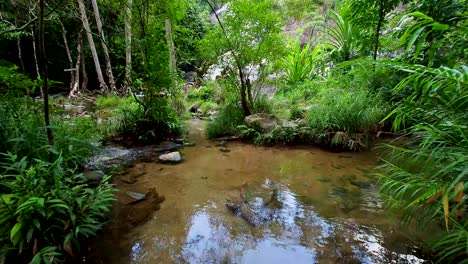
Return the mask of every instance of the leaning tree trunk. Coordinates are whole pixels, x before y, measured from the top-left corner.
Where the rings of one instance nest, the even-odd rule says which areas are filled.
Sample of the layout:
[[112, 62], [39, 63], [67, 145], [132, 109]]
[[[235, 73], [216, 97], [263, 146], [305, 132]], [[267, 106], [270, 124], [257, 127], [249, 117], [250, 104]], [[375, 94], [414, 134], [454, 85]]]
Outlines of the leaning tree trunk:
[[97, 75], [100, 84], [100, 88], [103, 93], [107, 93], [108, 92], [108, 88], [104, 80], [100, 64], [95, 45], [90, 28], [85, 8], [84, 1], [85, 0], [78, 0], [79, 8], [83, 25], [84, 28], [86, 32], [90, 50], [91, 50], [92, 55]]
[[49, 106], [48, 97], [48, 78], [47, 59], [45, 49], [45, 35], [44, 20], [44, 16], [45, 0], [40, 0], [40, 10], [39, 25], [40, 31], [39, 29], [40, 34], [39, 35], [40, 39], [39, 43], [40, 51], [40, 58], [41, 74], [43, 82], [44, 100], [44, 118], [49, 145], [54, 145], [53, 133], [50, 126]]
[[131, 72], [132, 74], [132, 28], [131, 24], [132, 20], [132, 0], [127, 0], [126, 12], [125, 21], [125, 32], [126, 54], [126, 60], [125, 75], [124, 92], [128, 92], [131, 88], [132, 82]]
[[70, 49], [69, 48], [69, 47], [66, 34], [67, 33], [65, 28], [62, 22], [59, 19], [59, 23], [61, 27], [62, 32], [62, 36], [64, 44], [64, 47], [66, 51], [67, 57], [69, 61], [70, 69], [70, 75], [71, 73], [70, 80], [70, 92], [74, 90], [73, 89], [75, 83], [76, 73], [77, 73], [76, 69], [73, 69], [74, 65]]
[[75, 77], [71, 86], [70, 97], [73, 97], [81, 93], [79, 88], [80, 82], [80, 75], [81, 59], [83, 55], [82, 53], [83, 49], [83, 29], [81, 29], [78, 35], [77, 48], [77, 55], [75, 69]]
[[172, 34], [172, 24], [169, 18], [166, 18], [165, 22], [166, 40], [168, 48], [169, 56], [169, 68], [174, 87], [177, 87], [176, 78], [176, 63], [175, 48], [173, 39]]
[[111, 88], [111, 92], [115, 94], [117, 92], [116, 88], [115, 81], [112, 70], [111, 62], [108, 50], [105, 39], [104, 33], [102, 28], [102, 24], [100, 16], [99, 9], [97, 4], [97, 0], [91, 0], [96, 22], [99, 35], [100, 36], [101, 44], [104, 53], [104, 57], [106, 65], [106, 74], [109, 80], [110, 88]]

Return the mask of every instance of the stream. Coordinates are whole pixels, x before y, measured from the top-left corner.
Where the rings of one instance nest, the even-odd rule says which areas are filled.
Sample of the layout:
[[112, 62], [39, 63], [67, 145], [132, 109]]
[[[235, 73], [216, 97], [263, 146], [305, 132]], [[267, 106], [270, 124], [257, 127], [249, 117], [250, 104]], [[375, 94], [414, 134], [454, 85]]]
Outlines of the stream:
[[[193, 120], [188, 123], [190, 131], [188, 137], [196, 145], [180, 150], [185, 161], [176, 165], [161, 164], [155, 161], [139, 162], [127, 170], [128, 176], [138, 179], [130, 184], [118, 182], [118, 198], [122, 199], [127, 191], [144, 193], [153, 188], [166, 199], [157, 209], [139, 208], [149, 214], [149, 220], [120, 232], [106, 230], [100, 237], [94, 247], [101, 259], [89, 263], [126, 263], [131, 264], [166, 263], [427, 263], [417, 246], [422, 234], [402, 225], [397, 217], [383, 210], [382, 201], [378, 194], [376, 185], [369, 175], [371, 170], [378, 164], [377, 152], [349, 153], [334, 153], [309, 146], [299, 147], [263, 147], [237, 142], [219, 142], [207, 140], [204, 135], [205, 122]], [[249, 199], [252, 206], [263, 206], [271, 193], [274, 193], [276, 206], [267, 210], [267, 217], [254, 227], [240, 211], [236, 213], [226, 207], [226, 199]]]

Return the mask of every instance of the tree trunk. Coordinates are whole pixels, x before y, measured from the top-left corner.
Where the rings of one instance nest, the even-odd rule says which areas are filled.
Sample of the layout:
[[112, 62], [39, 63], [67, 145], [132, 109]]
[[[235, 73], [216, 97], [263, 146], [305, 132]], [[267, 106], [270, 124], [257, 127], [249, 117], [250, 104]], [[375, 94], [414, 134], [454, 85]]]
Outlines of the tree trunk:
[[48, 78], [47, 59], [45, 49], [45, 40], [44, 17], [44, 5], [45, 0], [40, 0], [40, 16], [39, 21], [40, 33], [39, 35], [40, 39], [39, 43], [40, 51], [40, 63], [43, 83], [44, 99], [44, 118], [49, 145], [54, 145], [53, 133], [50, 126], [49, 106], [48, 97]]
[[131, 26], [132, 20], [132, 4], [133, 4], [132, 0], [127, 0], [126, 10], [125, 23], [125, 33], [126, 55], [126, 62], [125, 73], [124, 92], [130, 92], [131, 87], [132, 83], [132, 76], [131, 78], [132, 70], [132, 24]]
[[33, 30], [31, 30], [32, 41], [33, 47], [33, 53], [35, 64], [36, 74], [38, 79], [40, 76], [39, 66], [38, 62], [36, 46], [35, 35]]
[[87, 87], [88, 81], [88, 77], [86, 69], [85, 59], [84, 52], [83, 42], [82, 40], [81, 51], [81, 66], [83, 79], [81, 87], [82, 92], [83, 91], [87, 91], [88, 89], [88, 85]]
[[75, 68], [75, 70], [73, 70], [74, 65], [70, 49], [69, 48], [69, 47], [66, 35], [66, 30], [62, 22], [59, 19], [59, 23], [61, 27], [62, 32], [62, 36], [68, 60], [69, 60], [70, 70], [70, 75], [71, 73], [70, 80], [70, 91], [72, 91], [75, 83], [76, 73], [77, 73]]
[[[31, 29], [32, 42], [33, 48], [33, 54], [35, 65], [37, 79], [39, 79], [41, 76], [39, 68], [39, 65], [37, 53], [35, 36], [34, 31], [35, 30]], [[40, 91], [41, 97], [44, 98], [44, 95], [42, 86], [39, 87]]]
[[79, 88], [80, 82], [79, 78], [80, 74], [81, 59], [83, 55], [82, 53], [83, 49], [83, 29], [81, 29], [78, 35], [77, 46], [77, 55], [75, 69], [75, 77], [72, 84], [70, 93], [70, 97], [73, 97], [80, 93], [80, 89]]
[[241, 92], [240, 90], [241, 98], [241, 105], [243, 110], [244, 116], [248, 116], [252, 114], [251, 113], [249, 106], [247, 97], [248, 89], [247, 84], [245, 79], [244, 74], [242, 70], [243, 68], [237, 60], [236, 63], [238, 69], [238, 73], [240, 78], [241, 86]]
[[107, 93], [108, 89], [107, 85], [104, 80], [100, 64], [95, 45], [90, 28], [88, 20], [84, 3], [84, 0], [78, 0], [79, 9], [81, 16], [83, 26], [86, 32], [90, 50], [91, 50], [92, 55], [97, 75], [100, 84], [100, 88], [103, 93]]
[[100, 16], [99, 9], [97, 4], [97, 0], [91, 0], [92, 5], [96, 22], [99, 35], [100, 36], [101, 44], [104, 53], [104, 57], [106, 65], [106, 74], [109, 80], [110, 88], [111, 88], [111, 92], [115, 94], [117, 92], [116, 88], [115, 81], [112, 70], [111, 62], [108, 50], [106, 43], [105, 36], [102, 27], [102, 22]]
[[169, 54], [169, 68], [173, 83], [173, 87], [177, 87], [176, 78], [176, 63], [175, 48], [172, 35], [172, 24], [169, 18], [166, 18], [165, 22], [166, 40], [168, 48]]
[[376, 28], [375, 37], [375, 42], [373, 58], [375, 61], [377, 58], [377, 56], [379, 45], [380, 31], [385, 17], [384, 10], [384, 5], [383, 1], [385, 0], [380, 0], [379, 13], [379, 20]]
[[18, 36], [17, 43], [18, 53], [18, 57], [20, 64], [21, 70], [24, 74], [25, 70], [22, 54], [21, 42], [21, 38], [19, 37]]

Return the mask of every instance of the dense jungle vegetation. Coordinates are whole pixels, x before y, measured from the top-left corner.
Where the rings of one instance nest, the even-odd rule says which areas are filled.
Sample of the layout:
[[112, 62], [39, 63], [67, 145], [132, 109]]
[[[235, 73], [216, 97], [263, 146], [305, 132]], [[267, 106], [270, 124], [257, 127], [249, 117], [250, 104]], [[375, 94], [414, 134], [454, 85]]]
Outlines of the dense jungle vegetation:
[[[105, 223], [113, 200], [114, 189], [109, 174], [92, 183], [84, 174], [84, 164], [106, 141], [129, 145], [155, 144], [184, 134], [183, 120], [194, 117], [211, 120], [206, 130], [210, 138], [233, 136], [262, 145], [291, 144], [314, 144], [336, 151], [364, 151], [375, 146], [376, 139], [383, 136], [404, 139], [398, 144], [376, 145], [384, 148], [381, 165], [375, 170], [387, 207], [401, 211], [406, 223], [415, 223], [423, 229], [428, 226], [439, 226], [445, 230], [426, 242], [441, 263], [468, 263], [468, 56], [468, 2], [464, 0], [224, 0], [154, 0], [13, 0], [0, 3], [0, 263], [55, 263], [79, 261], [82, 245], [94, 237]], [[93, 105], [93, 111], [82, 109], [89, 104]]]

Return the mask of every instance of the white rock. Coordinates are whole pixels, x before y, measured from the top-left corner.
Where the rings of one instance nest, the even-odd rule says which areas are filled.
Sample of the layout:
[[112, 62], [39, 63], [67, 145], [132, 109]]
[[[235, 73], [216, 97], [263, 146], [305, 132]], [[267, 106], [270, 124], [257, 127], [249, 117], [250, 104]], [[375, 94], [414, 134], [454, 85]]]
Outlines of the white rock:
[[176, 164], [181, 162], [182, 160], [181, 154], [178, 152], [170, 152], [172, 153], [164, 154], [159, 156], [159, 161], [165, 163], [169, 163]]

